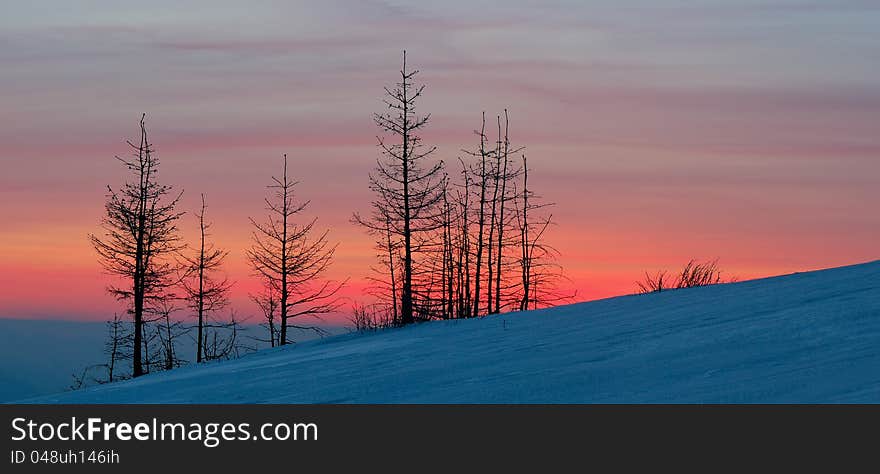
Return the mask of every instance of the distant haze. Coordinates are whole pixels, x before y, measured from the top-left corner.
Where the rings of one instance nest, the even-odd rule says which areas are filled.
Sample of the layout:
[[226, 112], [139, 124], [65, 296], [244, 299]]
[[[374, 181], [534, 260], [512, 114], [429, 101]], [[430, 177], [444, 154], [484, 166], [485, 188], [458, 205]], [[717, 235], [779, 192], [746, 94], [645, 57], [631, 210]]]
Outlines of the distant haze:
[[[16, 400], [64, 391], [71, 386], [74, 374], [80, 375], [85, 367], [108, 362], [103, 352], [107, 331], [104, 322], [78, 321], [0, 319], [0, 402]], [[251, 339], [264, 337], [260, 327], [248, 325], [243, 333], [243, 343], [256, 346], [261, 344]], [[181, 359], [192, 361], [195, 350], [184, 337], [177, 346]], [[313, 333], [291, 330], [293, 340], [298, 342], [315, 338]], [[347, 331], [339, 327], [325, 327], [328, 331], [334, 334]], [[122, 372], [130, 371], [130, 367], [123, 367]]]

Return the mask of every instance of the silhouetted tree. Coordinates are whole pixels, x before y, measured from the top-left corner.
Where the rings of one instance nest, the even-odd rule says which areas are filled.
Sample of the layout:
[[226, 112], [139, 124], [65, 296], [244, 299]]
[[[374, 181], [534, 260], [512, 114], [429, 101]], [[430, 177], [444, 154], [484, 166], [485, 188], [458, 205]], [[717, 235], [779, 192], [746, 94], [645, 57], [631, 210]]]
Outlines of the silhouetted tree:
[[117, 157], [133, 175], [133, 179], [117, 189], [108, 186], [108, 194], [102, 226], [105, 234], [100, 237], [90, 234], [89, 238], [105, 270], [126, 280], [126, 284], [110, 287], [109, 291], [119, 299], [132, 302], [131, 312], [133, 320], [133, 365], [132, 376], [137, 377], [144, 373], [143, 361], [144, 313], [146, 303], [175, 282], [171, 277], [176, 271], [174, 261], [167, 258], [182, 249], [177, 232], [176, 222], [183, 213], [175, 210], [182, 193], [170, 197], [171, 187], [157, 183], [157, 173], [159, 162], [148, 139], [143, 115], [140, 122], [140, 140], [138, 144], [128, 142], [134, 151], [133, 158], [125, 159]]
[[455, 292], [454, 294], [456, 276], [455, 265], [455, 254], [454, 247], [457, 243], [454, 241], [452, 201], [449, 196], [449, 179], [445, 178], [443, 182], [442, 197], [443, 195], [442, 204], [442, 268], [442, 317], [445, 319], [450, 319], [455, 317]]
[[454, 223], [456, 230], [456, 240], [453, 250], [456, 263], [456, 290], [457, 308], [455, 318], [466, 318], [472, 316], [471, 259], [472, 249], [470, 231], [471, 233], [470, 206], [471, 180], [468, 168], [463, 160], [459, 159], [462, 167], [462, 175], [463, 183], [456, 193]]
[[522, 165], [521, 170], [522, 182], [521, 189], [516, 194], [514, 213], [518, 234], [518, 244], [519, 254], [516, 261], [520, 271], [518, 287], [514, 293], [514, 301], [520, 311], [553, 305], [573, 300], [577, 293], [564, 291], [559, 288], [560, 281], [567, 280], [557, 260], [559, 252], [545, 241], [546, 233], [553, 223], [553, 214], [542, 214], [544, 209], [553, 206], [553, 203], [540, 202], [539, 198], [529, 186], [529, 168], [526, 156], [522, 154]]
[[184, 296], [189, 306], [195, 313], [197, 318], [196, 357], [196, 362], [200, 363], [204, 359], [205, 329], [210, 314], [223, 308], [228, 304], [228, 293], [233, 284], [225, 277], [214, 276], [221, 268], [228, 252], [217, 248], [211, 243], [206, 241], [211, 224], [205, 221], [206, 206], [204, 193], [201, 197], [201, 208], [196, 214], [199, 224], [200, 236], [196, 254], [192, 256], [183, 256], [185, 275], [181, 278]]
[[279, 332], [277, 326], [277, 322], [279, 305], [276, 294], [270, 283], [264, 289], [262, 293], [250, 295], [251, 300], [257, 305], [261, 312], [264, 322], [260, 324], [268, 331], [268, 339], [257, 338], [258, 341], [270, 343], [270, 347], [274, 347], [279, 344]]
[[177, 350], [176, 343], [179, 337], [189, 333], [189, 328], [185, 327], [182, 322], [173, 318], [172, 315], [181, 309], [175, 305], [175, 298], [164, 298], [151, 308], [151, 311], [155, 316], [151, 322], [155, 321], [155, 339], [158, 339], [159, 345], [157, 350], [159, 359], [161, 360], [161, 370], [169, 370], [179, 367], [187, 362], [180, 358]]
[[132, 332], [126, 327], [126, 323], [119, 317], [118, 313], [114, 313], [114, 317], [112, 321], [107, 321], [108, 337], [106, 342], [104, 351], [108, 358], [107, 366], [107, 382], [112, 382], [121, 378], [118, 372], [117, 365], [119, 361], [131, 359], [132, 355]]
[[220, 322], [216, 322], [206, 325], [205, 334], [205, 341], [203, 345], [205, 353], [203, 360], [207, 361], [214, 360], [224, 360], [238, 358], [242, 352], [253, 352], [255, 348], [244, 344], [241, 339], [240, 335], [243, 330], [242, 326], [234, 311], [231, 311], [227, 320]]
[[[522, 148], [512, 149], [510, 143], [508, 110], [504, 110], [503, 135], [501, 117], [497, 117], [498, 125], [498, 139], [495, 152], [494, 180], [492, 221], [492, 229], [494, 229], [494, 264], [495, 278], [494, 287], [495, 291], [494, 306], [488, 304], [490, 313], [499, 313], [504, 305], [502, 298], [502, 284], [506, 284], [506, 279], [502, 277], [508, 269], [505, 250], [516, 241], [510, 241], [506, 231], [512, 227], [512, 221], [508, 212], [509, 206], [517, 197], [513, 186], [509, 185], [519, 176], [522, 171], [511, 164], [509, 155], [520, 152]], [[489, 275], [490, 283], [489, 287], [491, 293], [493, 232], [490, 232], [489, 256], [490, 254]]]
[[373, 203], [371, 216], [364, 218], [355, 213], [354, 221], [365, 227], [371, 234], [383, 237], [390, 227], [394, 242], [393, 246], [400, 246], [402, 253], [402, 285], [400, 297], [400, 322], [405, 325], [414, 321], [414, 297], [413, 282], [415, 274], [424, 275], [424, 270], [413, 269], [419, 264], [415, 260], [415, 255], [425, 243], [429, 233], [437, 228], [437, 217], [439, 210], [442, 162], [428, 164], [428, 159], [436, 148], [423, 146], [419, 133], [428, 123], [431, 114], [419, 117], [416, 113], [416, 103], [424, 91], [424, 85], [416, 86], [413, 81], [418, 70], [408, 71], [404, 52], [400, 80], [393, 89], [385, 88], [386, 96], [384, 101], [391, 112], [374, 114], [374, 120], [378, 127], [393, 137], [393, 142], [383, 137], [378, 138], [384, 160], [378, 158], [376, 171], [370, 175], [370, 187], [378, 196]]
[[143, 371], [145, 375], [156, 370], [161, 370], [163, 367], [162, 361], [164, 357], [161, 351], [161, 347], [154, 346], [154, 343], [159, 334], [160, 330], [158, 326], [154, 327], [154, 323], [159, 319], [154, 317], [147, 317], [141, 326], [141, 338], [143, 345]]
[[[512, 263], [515, 259], [510, 254], [510, 248], [516, 245], [517, 239], [510, 237], [515, 223], [509, 209], [517, 198], [514, 182], [521, 171], [510, 159], [510, 155], [519, 152], [522, 148], [511, 148], [508, 113], [505, 108], [504, 118], [497, 116], [497, 137], [494, 148], [490, 149], [485, 129], [485, 112], [482, 117], [481, 130], [475, 133], [479, 138], [479, 147], [474, 151], [468, 153], [478, 161], [465, 171], [466, 188], [472, 189], [468, 177], [472, 175], [475, 204], [474, 215], [476, 233], [473, 237], [475, 248], [474, 262], [475, 266], [474, 276], [473, 315], [498, 313], [508, 304], [509, 294], [513, 290], [510, 276]], [[460, 213], [466, 220], [465, 227], [469, 227], [468, 216], [469, 210]], [[483, 295], [484, 282], [486, 291], [484, 300]], [[485, 311], [480, 310], [485, 301]]]
[[487, 147], [487, 138], [485, 132], [485, 111], [482, 115], [482, 126], [478, 134], [480, 143], [477, 152], [471, 153], [479, 159], [479, 164], [472, 173], [476, 180], [478, 199], [476, 222], [477, 227], [474, 284], [473, 309], [472, 316], [480, 316], [481, 286], [483, 254], [485, 246], [487, 194], [491, 175], [490, 151]]
[[400, 254], [400, 243], [395, 237], [392, 230], [390, 219], [386, 221], [385, 232], [375, 231], [370, 231], [376, 238], [375, 247], [378, 264], [370, 266], [371, 274], [366, 278], [369, 283], [365, 289], [365, 293], [375, 298], [375, 303], [369, 305], [370, 311], [388, 313], [393, 325], [400, 325], [400, 295], [402, 258]]
[[107, 357], [107, 362], [102, 364], [95, 364], [84, 367], [80, 372], [72, 374], [73, 381], [69, 388], [74, 391], [92, 384], [103, 384], [128, 378], [128, 376], [118, 374], [118, 363], [123, 360], [131, 359], [131, 351], [132, 343], [131, 332], [126, 322], [119, 317], [118, 313], [114, 313], [113, 320], [106, 321], [108, 333], [104, 348], [104, 352]]
[[255, 228], [253, 235], [253, 245], [247, 252], [248, 259], [256, 275], [262, 279], [265, 287], [274, 293], [279, 307], [279, 345], [288, 344], [287, 327], [312, 330], [321, 334], [321, 329], [316, 326], [295, 326], [289, 320], [302, 316], [320, 316], [337, 310], [340, 306], [340, 299], [336, 296], [346, 282], [334, 282], [323, 277], [332, 261], [336, 246], [327, 242], [327, 230], [314, 237], [313, 232], [316, 218], [304, 224], [296, 224], [295, 219], [308, 207], [309, 201], [295, 203], [293, 189], [297, 183], [288, 177], [287, 157], [285, 153], [283, 160], [283, 173], [281, 179], [272, 177], [273, 200], [266, 197], [265, 201], [269, 214], [265, 224], [249, 219]]

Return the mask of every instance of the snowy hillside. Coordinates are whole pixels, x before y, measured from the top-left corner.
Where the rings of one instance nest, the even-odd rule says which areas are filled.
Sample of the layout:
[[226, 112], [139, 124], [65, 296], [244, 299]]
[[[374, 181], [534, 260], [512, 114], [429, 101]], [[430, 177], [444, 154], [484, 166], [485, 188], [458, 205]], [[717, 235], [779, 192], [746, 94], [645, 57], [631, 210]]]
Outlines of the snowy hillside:
[[539, 311], [468, 320], [432, 323], [367, 334], [350, 334], [257, 353], [235, 361], [181, 369], [126, 382], [32, 400], [40, 402], [143, 402], [208, 403], [271, 402], [275, 403], [558, 402], [880, 402], [880, 261], [848, 267], [717, 286], [615, 298]]

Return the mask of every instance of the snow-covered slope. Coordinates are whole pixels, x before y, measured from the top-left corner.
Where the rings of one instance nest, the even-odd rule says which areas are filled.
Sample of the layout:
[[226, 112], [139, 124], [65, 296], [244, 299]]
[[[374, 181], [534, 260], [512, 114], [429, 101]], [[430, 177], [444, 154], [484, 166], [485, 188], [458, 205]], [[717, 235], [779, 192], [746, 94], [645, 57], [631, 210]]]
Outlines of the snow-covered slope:
[[278, 403], [547, 402], [880, 402], [880, 261], [860, 265], [745, 282], [646, 295], [627, 296], [545, 310], [468, 320], [432, 323], [366, 334], [350, 334], [257, 353], [235, 361], [187, 368], [121, 383], [31, 400], [41, 402], [151, 402], [204, 403], [273, 402]]

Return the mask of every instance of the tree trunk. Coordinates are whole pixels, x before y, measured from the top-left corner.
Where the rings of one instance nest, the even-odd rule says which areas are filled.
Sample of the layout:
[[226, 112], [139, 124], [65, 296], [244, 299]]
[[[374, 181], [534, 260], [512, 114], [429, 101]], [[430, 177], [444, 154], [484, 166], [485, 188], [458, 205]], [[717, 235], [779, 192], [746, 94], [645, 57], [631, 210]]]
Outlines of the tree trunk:
[[486, 189], [487, 185], [486, 164], [485, 137], [485, 111], [483, 115], [480, 138], [481, 172], [480, 177], [481, 181], [480, 186], [480, 196], [478, 224], [477, 249], [475, 259], [474, 295], [473, 308], [473, 317], [479, 316], [479, 312], [481, 284], [481, 271], [484, 242], [483, 242], [485, 222]]
[[500, 313], [501, 291], [501, 278], [503, 250], [503, 235], [505, 220], [504, 216], [506, 197], [506, 187], [508, 176], [508, 150], [509, 146], [508, 131], [508, 122], [507, 111], [505, 108], [505, 128], [503, 150], [501, 154], [501, 158], [504, 162], [501, 174], [501, 187], [500, 206], [498, 222], [497, 249], [496, 254], [497, 254], [496, 279], [495, 289], [496, 293], [495, 300], [495, 313]]
[[281, 278], [280, 313], [280, 332], [279, 345], [287, 345], [287, 324], [288, 300], [289, 296], [288, 291], [288, 279], [289, 273], [287, 247], [288, 243], [287, 238], [288, 232], [289, 196], [287, 170], [287, 155], [284, 153], [283, 182], [284, 182], [282, 211], [283, 217], [281, 248], [281, 270], [280, 274]]
[[197, 344], [197, 363], [201, 363], [203, 359], [204, 349], [203, 345], [204, 311], [204, 296], [205, 298], [204, 285], [205, 257], [205, 236], [204, 213], [205, 206], [204, 199], [204, 195], [202, 195], [202, 210], [199, 217], [200, 225], [200, 245], [198, 275], [198, 293], [197, 302], [198, 324], [197, 335], [198, 339]]
[[408, 107], [409, 107], [407, 91], [406, 70], [406, 57], [404, 52], [402, 75], [403, 103], [403, 113], [402, 142], [403, 149], [402, 166], [403, 195], [404, 243], [404, 269], [402, 295], [401, 322], [405, 325], [414, 322], [412, 290], [412, 258], [411, 235], [411, 214], [409, 184], [409, 166], [410, 156]]

